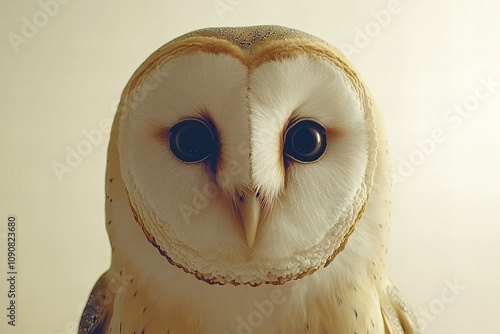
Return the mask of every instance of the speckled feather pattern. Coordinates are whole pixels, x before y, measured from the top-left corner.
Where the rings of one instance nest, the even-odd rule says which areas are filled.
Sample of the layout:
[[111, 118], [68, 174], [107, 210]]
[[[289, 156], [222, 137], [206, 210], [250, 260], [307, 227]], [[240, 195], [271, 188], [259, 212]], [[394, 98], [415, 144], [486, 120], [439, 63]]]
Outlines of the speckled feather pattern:
[[[372, 124], [375, 132], [372, 148], [375, 160], [371, 162], [372, 173], [366, 179], [369, 196], [352, 233], [345, 236], [345, 242], [330, 264], [302, 278], [279, 285], [262, 284], [256, 287], [245, 285], [212, 285], [173, 265], [154, 247], [135, 218], [130, 206], [129, 191], [122, 177], [118, 143], [120, 112], [115, 116], [109, 147], [106, 180], [106, 226], [110, 239], [112, 254], [111, 268], [97, 281], [81, 319], [79, 333], [140, 334], [152, 333], [183, 334], [219, 334], [234, 333], [291, 334], [308, 333], [312, 334], [365, 333], [418, 333], [412, 311], [384, 274], [392, 207], [392, 192], [390, 158], [382, 121], [372, 99], [361, 80], [344, 58], [339, 56], [336, 66], [346, 73], [364, 108], [374, 110], [368, 123]], [[194, 43], [202, 43], [203, 38], [224, 39], [243, 51], [242, 60], [256, 48], [269, 43], [304, 43], [313, 48], [326, 48], [338, 54], [330, 45], [312, 36], [289, 28], [270, 26], [261, 27], [205, 29], [190, 33], [173, 40], [173, 44], [191, 38]], [[140, 76], [160, 60], [154, 55], [160, 53], [168, 44], [153, 55], [140, 67], [127, 86], [121, 101], [126, 98], [126, 92], [140, 84]]]
[[278, 26], [258, 26], [258, 27], [212, 28], [199, 30], [183, 35], [177, 39], [180, 40], [190, 37], [212, 37], [229, 41], [237, 45], [248, 53], [251, 53], [251, 49], [257, 47], [262, 43], [268, 43], [271, 41], [297, 38], [308, 39], [312, 42], [322, 42], [321, 40], [313, 36], [297, 30]]

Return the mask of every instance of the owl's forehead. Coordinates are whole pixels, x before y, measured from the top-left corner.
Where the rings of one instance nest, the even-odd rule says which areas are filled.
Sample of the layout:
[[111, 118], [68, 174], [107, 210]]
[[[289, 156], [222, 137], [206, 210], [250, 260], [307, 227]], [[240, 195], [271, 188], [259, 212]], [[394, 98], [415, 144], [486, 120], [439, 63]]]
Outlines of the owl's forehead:
[[228, 27], [218, 28], [208, 28], [194, 31], [184, 35], [173, 41], [173, 42], [182, 41], [188, 38], [199, 37], [213, 38], [227, 41], [237, 46], [243, 51], [248, 54], [252, 53], [253, 49], [259, 48], [259, 46], [264, 46], [274, 42], [298, 40], [307, 41], [310, 43], [324, 43], [319, 39], [301, 31], [279, 26], [251, 26], [249, 27], [238, 27], [232, 28]]
[[181, 57], [191, 54], [201, 53], [219, 55], [226, 55], [239, 60], [250, 70], [254, 69], [265, 63], [301, 57], [316, 58], [330, 63], [341, 70], [350, 84], [358, 93], [360, 98], [364, 99], [362, 84], [356, 73], [352, 71], [349, 63], [338, 50], [321, 39], [298, 30], [277, 26], [253, 26], [249, 27], [227, 28], [210, 28], [194, 31], [174, 39], [161, 47], [147, 58], [136, 71], [126, 87], [124, 92], [132, 92], [160, 68], [164, 65]]

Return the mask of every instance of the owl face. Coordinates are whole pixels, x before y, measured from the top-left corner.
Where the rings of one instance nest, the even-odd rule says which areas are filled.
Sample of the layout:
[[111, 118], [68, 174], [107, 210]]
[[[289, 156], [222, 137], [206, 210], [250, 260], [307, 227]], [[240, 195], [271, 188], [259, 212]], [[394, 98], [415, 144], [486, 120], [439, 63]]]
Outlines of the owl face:
[[279, 27], [249, 27], [238, 30], [210, 29], [192, 33], [175, 40], [154, 53], [136, 72], [125, 89], [120, 106], [118, 143], [121, 169], [132, 211], [147, 238], [169, 262], [209, 283], [258, 285], [263, 283], [278, 284], [310, 274], [329, 263], [343, 248], [363, 210], [370, 188], [374, 165], [374, 133], [370, 107], [364, 98], [365, 92], [355, 73], [345, 70], [345, 62], [325, 43], [303, 33]]

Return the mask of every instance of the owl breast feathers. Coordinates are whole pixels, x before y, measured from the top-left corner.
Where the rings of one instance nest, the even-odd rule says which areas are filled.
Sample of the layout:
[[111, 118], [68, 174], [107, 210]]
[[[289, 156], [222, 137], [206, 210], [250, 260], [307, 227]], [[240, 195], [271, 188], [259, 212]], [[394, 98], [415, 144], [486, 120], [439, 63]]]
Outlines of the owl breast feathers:
[[417, 325], [412, 313], [385, 275], [385, 266], [391, 210], [390, 157], [381, 118], [372, 98], [359, 75], [337, 50], [322, 40], [297, 30], [274, 26], [257, 26], [238, 28], [216, 28], [194, 31], [171, 41], [153, 53], [135, 72], [125, 88], [116, 114], [109, 144], [106, 180], [106, 225], [112, 247], [112, 264], [95, 285], [81, 319], [80, 333], [168, 333], [172, 334], [269, 333], [417, 333]]

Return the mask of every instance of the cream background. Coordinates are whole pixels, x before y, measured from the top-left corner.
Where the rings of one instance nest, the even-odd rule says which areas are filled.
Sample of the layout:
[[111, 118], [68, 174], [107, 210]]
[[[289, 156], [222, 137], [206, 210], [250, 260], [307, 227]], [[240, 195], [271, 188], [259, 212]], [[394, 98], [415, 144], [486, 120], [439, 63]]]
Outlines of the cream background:
[[[96, 279], [109, 265], [110, 251], [104, 224], [104, 175], [108, 134], [60, 183], [51, 165], [54, 161], [64, 163], [67, 145], [74, 149], [86, 139], [82, 131], [98, 129], [100, 122], [112, 119], [122, 89], [132, 73], [148, 55], [164, 43], [186, 32], [202, 27], [276, 24], [297, 28], [318, 36], [335, 45], [349, 44], [355, 47], [356, 29], [375, 28], [371, 12], [388, 8], [390, 0], [362, 1], [271, 1], [257, 0], [125, 1], [67, 0], [37, 33], [15, 51], [8, 39], [8, 33], [22, 34], [23, 16], [30, 21], [42, 10], [38, 1], [2, 1], [1, 5], [0, 144], [1, 152], [0, 211], [1, 267], [5, 269], [5, 239], [7, 214], [16, 214], [18, 219], [18, 327], [6, 326], [6, 280], [1, 278], [0, 305], [1, 333], [75, 333], [81, 309]], [[500, 134], [500, 84], [454, 129], [445, 117], [446, 110], [472, 96], [482, 77], [500, 82], [499, 5], [494, 1], [421, 1], [399, 0], [400, 12], [356, 54], [349, 57], [368, 83], [385, 117], [396, 173], [402, 159], [408, 159], [418, 148], [415, 142], [429, 138], [436, 128], [441, 128], [446, 139], [403, 181], [395, 186], [395, 207], [388, 266], [389, 274], [423, 320], [422, 310], [429, 312], [425, 325], [427, 333], [499, 333], [500, 267]], [[447, 282], [467, 286], [456, 295], [446, 290]], [[219, 15], [213, 6], [218, 2], [228, 3], [231, 9]]]

